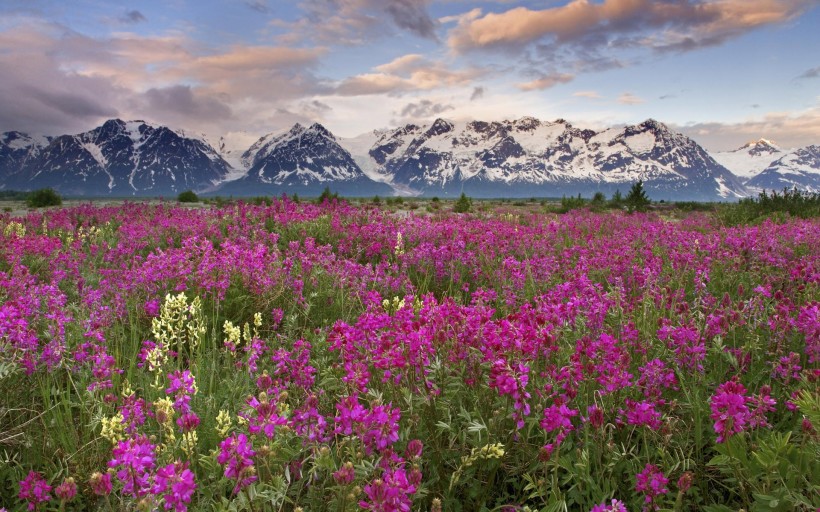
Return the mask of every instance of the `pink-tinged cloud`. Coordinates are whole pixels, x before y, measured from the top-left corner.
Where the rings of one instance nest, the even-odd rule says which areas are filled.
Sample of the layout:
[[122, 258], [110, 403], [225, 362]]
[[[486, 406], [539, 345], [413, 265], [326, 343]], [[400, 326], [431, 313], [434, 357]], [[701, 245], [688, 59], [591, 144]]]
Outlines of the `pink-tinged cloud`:
[[772, 112], [761, 117], [748, 119], [733, 123], [704, 122], [672, 127], [702, 144], [709, 150], [719, 151], [734, 150], [750, 140], [756, 140], [762, 137], [772, 139], [783, 148], [797, 148], [820, 143], [820, 107], [815, 107], [798, 113], [780, 112]]
[[517, 84], [518, 88], [523, 91], [531, 91], [548, 89], [560, 84], [570, 82], [575, 76], [568, 74], [556, 74], [554, 75], [545, 76], [531, 81]]
[[397, 58], [390, 62], [382, 65], [376, 66], [375, 70], [383, 73], [398, 74], [405, 73], [424, 65], [425, 61], [424, 57], [419, 54], [409, 54]]
[[574, 97], [579, 97], [591, 99], [601, 99], [602, 97], [598, 92], [594, 91], [578, 91], [574, 93], [573, 94]]
[[430, 61], [415, 53], [397, 58], [390, 62], [373, 68], [376, 72], [356, 75], [341, 81], [334, 89], [335, 94], [343, 96], [352, 96], [382, 94], [398, 94], [409, 91], [424, 91], [454, 86], [468, 85], [474, 80], [486, 74], [487, 70], [481, 68], [451, 69], [445, 63]]
[[431, 0], [306, 0], [299, 4], [305, 15], [296, 21], [272, 20], [271, 25], [287, 32], [281, 38], [289, 43], [308, 40], [326, 44], [362, 45], [383, 37], [393, 35], [396, 28], [426, 39], [436, 39], [437, 22], [431, 18], [426, 9]]
[[634, 105], [644, 103], [644, 100], [637, 96], [631, 93], [626, 92], [620, 95], [617, 100], [618, 103], [626, 105]]
[[335, 93], [339, 95], [346, 96], [371, 95], [376, 94], [395, 93], [408, 90], [412, 87], [407, 80], [398, 76], [382, 73], [371, 73], [358, 75], [344, 80], [335, 88]]
[[268, 115], [289, 102], [308, 98], [321, 89], [320, 81], [311, 72], [325, 52], [323, 48], [244, 46], [238, 45], [222, 50], [209, 49], [183, 35], [143, 36], [131, 33], [115, 33], [103, 38], [88, 37], [61, 25], [32, 18], [17, 18], [0, 32], [0, 68], [16, 71], [5, 75], [0, 84], [0, 131], [15, 129], [48, 134], [82, 131], [109, 117], [132, 117], [183, 127], [246, 127], [266, 123]]
[[518, 7], [502, 12], [476, 16], [475, 10], [460, 19], [459, 24], [449, 33], [448, 46], [458, 52], [488, 48], [521, 47], [536, 41], [545, 41], [559, 43], [584, 43], [605, 47], [615, 42], [628, 45], [643, 45], [658, 49], [676, 48], [681, 49], [716, 43], [758, 27], [787, 21], [799, 15], [815, 2], [811, 0], [682, 0], [673, 2], [649, 0], [606, 0], [600, 4], [585, 0], [574, 0], [563, 6], [539, 10]]

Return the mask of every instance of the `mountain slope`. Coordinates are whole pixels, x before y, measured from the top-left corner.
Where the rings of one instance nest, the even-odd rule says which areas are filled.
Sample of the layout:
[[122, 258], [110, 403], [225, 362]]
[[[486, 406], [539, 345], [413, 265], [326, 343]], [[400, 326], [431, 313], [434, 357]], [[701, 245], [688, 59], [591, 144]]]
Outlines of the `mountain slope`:
[[811, 192], [820, 192], [820, 145], [811, 145], [806, 147], [791, 151], [773, 162], [759, 174], [749, 180], [748, 185], [759, 189], [780, 191], [785, 188], [796, 188]]
[[711, 153], [714, 159], [733, 173], [745, 181], [752, 178], [757, 175], [769, 166], [774, 161], [786, 154], [787, 151], [781, 148], [773, 142], [762, 138], [758, 140], [750, 142], [737, 149], [729, 151]]
[[218, 194], [245, 195], [275, 195], [285, 193], [289, 194], [318, 195], [326, 187], [343, 195], [356, 196], [382, 195], [393, 193], [388, 185], [371, 180], [361, 169], [346, 150], [339, 145], [336, 139], [328, 130], [318, 123], [305, 127], [297, 123], [288, 132], [270, 134], [262, 137], [241, 156], [242, 160], [249, 168], [247, 174], [237, 180], [225, 183], [218, 190]]
[[512, 121], [455, 123], [440, 119], [428, 126], [409, 125], [390, 131], [374, 132], [367, 155], [363, 155], [363, 139], [343, 141], [361, 166], [394, 187], [401, 186], [429, 195], [455, 195], [463, 191], [474, 196], [555, 196], [580, 193], [590, 195], [597, 191], [611, 193], [618, 189], [624, 190], [640, 179], [654, 199], [723, 200], [745, 196], [746, 191], [739, 179], [716, 161], [695, 142], [652, 119], [638, 125], [598, 132], [577, 128], [562, 119], [550, 123], [527, 117]]
[[33, 157], [24, 162], [13, 183], [14, 187], [28, 190], [51, 187], [64, 194], [88, 196], [145, 196], [174, 195], [185, 190], [204, 190], [223, 180], [231, 167], [206, 143], [197, 139], [186, 138], [164, 126], [152, 126], [140, 121], [125, 121], [113, 119], [90, 131], [75, 135], [64, 135], [54, 138]]
[[36, 158], [39, 154], [49, 143], [51, 139], [47, 137], [39, 137], [15, 131], [0, 134], [0, 189], [13, 189], [20, 177], [20, 172], [29, 160]]

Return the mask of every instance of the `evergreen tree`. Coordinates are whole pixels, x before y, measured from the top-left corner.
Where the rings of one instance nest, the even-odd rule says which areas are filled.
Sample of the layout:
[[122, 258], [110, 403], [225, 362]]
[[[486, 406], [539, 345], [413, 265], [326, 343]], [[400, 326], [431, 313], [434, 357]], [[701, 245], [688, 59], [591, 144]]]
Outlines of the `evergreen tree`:
[[647, 210], [651, 202], [644, 190], [642, 180], [640, 180], [633, 185], [625, 199], [627, 209], [630, 213], [635, 212], [643, 212]]
[[453, 211], [457, 213], [465, 213], [470, 211], [472, 206], [472, 202], [470, 198], [466, 194], [462, 192], [461, 196], [456, 202], [454, 206]]

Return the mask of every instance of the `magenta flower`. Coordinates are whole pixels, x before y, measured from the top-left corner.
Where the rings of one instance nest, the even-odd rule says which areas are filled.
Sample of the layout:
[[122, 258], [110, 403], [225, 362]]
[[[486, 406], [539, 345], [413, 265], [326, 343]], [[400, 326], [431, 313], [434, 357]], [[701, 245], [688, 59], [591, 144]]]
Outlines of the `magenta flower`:
[[718, 434], [716, 441], [720, 443], [729, 437], [745, 430], [750, 418], [750, 412], [747, 406], [749, 399], [745, 396], [746, 390], [735, 378], [720, 385], [710, 399], [711, 417], [715, 421], [714, 430]]
[[241, 413], [244, 418], [248, 420], [248, 431], [252, 434], [256, 434], [263, 433], [268, 439], [272, 439], [274, 435], [276, 427], [287, 424], [287, 419], [279, 414], [276, 404], [269, 401], [265, 393], [260, 393], [261, 400], [252, 396], [247, 399], [248, 410]]
[[168, 396], [174, 395], [174, 408], [181, 413], [190, 412], [190, 402], [192, 397], [197, 391], [194, 378], [188, 369], [181, 371], [177, 370], [172, 374], [167, 375], [170, 382], [169, 386], [165, 391]]
[[377, 479], [365, 486], [364, 492], [368, 499], [358, 502], [361, 508], [375, 512], [410, 512], [412, 503], [410, 496], [416, 492], [416, 487], [409, 482], [404, 469], [387, 470], [381, 479]]
[[652, 505], [655, 510], [659, 508], [655, 503], [656, 499], [661, 495], [668, 493], [668, 488], [666, 487], [668, 480], [663, 473], [657, 466], [650, 464], [646, 464], [644, 470], [636, 476], [636, 491], [645, 495], [645, 503]]
[[55, 497], [63, 501], [67, 502], [72, 500], [76, 496], [77, 492], [77, 487], [76, 483], [74, 479], [69, 477], [65, 479], [64, 478], [63, 482], [56, 486], [54, 490]]
[[200, 423], [200, 419], [194, 412], [188, 412], [183, 414], [178, 418], [176, 422], [179, 427], [183, 433], [189, 432], [196, 429]]
[[236, 494], [244, 487], [254, 482], [257, 478], [252, 458], [257, 454], [252, 448], [244, 434], [235, 434], [227, 438], [220, 443], [220, 452], [217, 457], [217, 461], [221, 464], [225, 466], [224, 477], [237, 481], [232, 493]]
[[112, 452], [113, 457], [108, 464], [110, 468], [115, 468], [117, 477], [123, 484], [123, 494], [141, 497], [149, 492], [151, 474], [155, 466], [155, 446], [144, 435], [119, 442]]
[[113, 491], [112, 479], [112, 475], [106, 472], [106, 473], [95, 472], [90, 478], [89, 483], [95, 495], [102, 496], [108, 495]]
[[165, 510], [172, 510], [176, 512], [186, 512], [196, 487], [194, 474], [189, 470], [187, 462], [183, 463], [178, 461], [160, 468], [156, 472], [152, 493], [157, 496], [162, 496]]
[[574, 430], [571, 419], [579, 414], [578, 410], [568, 408], [564, 403], [560, 405], [552, 405], [544, 409], [544, 417], [540, 423], [541, 427], [547, 432], [551, 432], [559, 429], [567, 431]]
[[18, 494], [18, 498], [27, 502], [28, 511], [34, 511], [38, 509], [39, 504], [47, 502], [51, 499], [50, 493], [52, 488], [39, 472], [30, 471], [26, 478], [19, 483], [20, 489]]
[[353, 464], [350, 462], [346, 462], [341, 468], [333, 473], [333, 477], [335, 482], [340, 485], [347, 485], [351, 483], [355, 480], [355, 470]]
[[409, 441], [405, 451], [405, 458], [411, 460], [420, 458], [422, 454], [423, 448], [423, 444], [419, 439], [414, 439]]
[[361, 438], [369, 454], [374, 449], [379, 451], [384, 450], [398, 440], [398, 424], [400, 417], [400, 410], [397, 408], [393, 408], [388, 405], [379, 405], [372, 408], [363, 418]]
[[589, 512], [629, 512], [625, 505], [622, 501], [616, 499], [612, 499], [608, 506], [605, 502], [594, 506]]

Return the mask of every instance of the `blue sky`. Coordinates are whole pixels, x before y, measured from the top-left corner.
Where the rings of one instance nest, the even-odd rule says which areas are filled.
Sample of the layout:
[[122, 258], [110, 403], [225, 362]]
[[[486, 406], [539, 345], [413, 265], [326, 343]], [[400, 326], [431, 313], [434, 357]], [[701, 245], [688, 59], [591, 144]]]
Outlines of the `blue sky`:
[[665, 0], [481, 1], [459, 0], [134, 0], [129, 2], [94, 0], [4, 0], [0, 6], [0, 131], [17, 130], [48, 134], [84, 131], [111, 117], [139, 119], [217, 136], [227, 134], [249, 139], [299, 123], [321, 122], [339, 136], [351, 137], [375, 128], [430, 122], [436, 118], [497, 120], [531, 116], [546, 120], [563, 118], [581, 127], [600, 128], [655, 118], [689, 135], [709, 149], [730, 149], [762, 136], [789, 148], [820, 143], [820, 5], [819, 0]]

